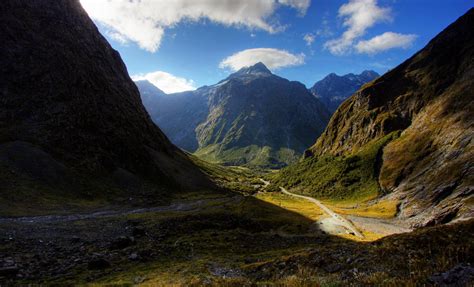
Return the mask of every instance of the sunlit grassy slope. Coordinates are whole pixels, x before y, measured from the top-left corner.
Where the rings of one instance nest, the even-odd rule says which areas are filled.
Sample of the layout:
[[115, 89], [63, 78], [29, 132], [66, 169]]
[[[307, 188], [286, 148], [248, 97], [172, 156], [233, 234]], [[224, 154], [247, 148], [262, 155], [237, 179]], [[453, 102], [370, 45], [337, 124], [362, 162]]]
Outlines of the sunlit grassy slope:
[[382, 154], [383, 148], [388, 142], [398, 137], [398, 133], [394, 132], [386, 136], [367, 145], [359, 151], [349, 156], [335, 156], [311, 157], [304, 159], [297, 163], [281, 170], [280, 172], [269, 175], [268, 177], [272, 183], [272, 189], [275, 190], [280, 186], [291, 188], [295, 191], [300, 193], [309, 195], [317, 198], [337, 201], [356, 202], [364, 201], [372, 199], [382, 194], [377, 180], [379, 169], [379, 161]]
[[325, 214], [318, 206], [313, 203], [303, 199], [289, 196], [282, 193], [276, 192], [269, 192], [267, 193], [261, 193], [256, 195], [256, 199], [257, 198], [261, 200], [302, 215], [312, 220], [316, 220]]

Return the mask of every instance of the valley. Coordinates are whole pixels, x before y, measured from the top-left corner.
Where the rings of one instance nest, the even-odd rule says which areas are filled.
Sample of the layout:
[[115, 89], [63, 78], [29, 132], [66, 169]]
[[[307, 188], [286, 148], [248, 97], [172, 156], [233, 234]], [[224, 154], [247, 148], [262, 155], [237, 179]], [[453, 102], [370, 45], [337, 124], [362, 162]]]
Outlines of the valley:
[[[469, 239], [474, 233], [471, 223], [458, 223], [450, 226], [433, 228], [383, 238], [389, 229], [373, 216], [370, 223], [360, 221], [371, 219], [344, 214], [364, 236], [360, 237], [340, 228], [337, 222], [329, 229], [320, 223], [328, 221], [328, 212], [337, 217], [341, 216], [308, 200], [285, 193], [266, 192], [263, 182], [254, 195], [207, 192], [183, 193], [169, 205], [131, 210], [120, 210], [64, 215], [0, 219], [1, 242], [2, 266], [1, 275], [16, 274], [16, 283], [40, 282], [47, 284], [138, 284], [148, 286], [188, 285], [195, 286], [206, 284], [221, 286], [247, 285], [256, 282], [263, 284], [334, 284], [372, 284], [383, 280], [392, 284], [423, 282], [438, 270], [466, 261], [473, 250]], [[407, 265], [399, 261], [409, 252], [416, 258]], [[430, 243], [430, 249], [421, 248], [427, 239]], [[383, 254], [393, 254], [389, 259]], [[384, 232], [376, 233], [377, 228]]]
[[[129, 70], [149, 60], [139, 48], [151, 53], [160, 48], [165, 22], [177, 29], [198, 29], [194, 25], [209, 25], [211, 31], [232, 26], [256, 25], [274, 37], [280, 31], [265, 21], [278, 9], [298, 9], [302, 21], [305, 2], [269, 1], [259, 21], [230, 22], [256, 3], [233, 1], [230, 8], [224, 3], [206, 19], [208, 1], [167, 2], [165, 10], [154, 9], [163, 3], [148, 1], [6, 0], [0, 9], [0, 52], [0, 286], [416, 286], [471, 286], [474, 281], [474, 50], [474, 7], [466, 12], [405, 61], [382, 74], [364, 68], [375, 65], [356, 60], [371, 58], [374, 47], [389, 36], [415, 40], [416, 36], [387, 32], [370, 40], [357, 40], [351, 27], [338, 41], [330, 40], [322, 52], [334, 54], [349, 49], [355, 54], [335, 66], [364, 67], [360, 74], [329, 74], [309, 88], [300, 82], [280, 76], [280, 67], [296, 69], [281, 72], [290, 78], [315, 53], [301, 54], [270, 48], [250, 48], [230, 55], [218, 64], [227, 72], [199, 69], [214, 84], [197, 86], [194, 82], [162, 71], [133, 75]], [[351, 0], [340, 7], [338, 18], [345, 18], [342, 28], [357, 24], [345, 17], [349, 14], [373, 15], [360, 8], [368, 6], [381, 18], [372, 21], [391, 20], [389, 8], [377, 7], [377, 1]], [[319, 30], [304, 36], [303, 48], [312, 49], [312, 43], [330, 35]], [[129, 17], [125, 20], [97, 24], [97, 18], [112, 12]], [[171, 36], [161, 49], [170, 52], [172, 43], [194, 37], [190, 33]], [[218, 53], [232, 38], [222, 34], [223, 44], [211, 37]], [[110, 41], [129, 45], [126, 52], [115, 50]], [[153, 22], [157, 10], [172, 18]], [[129, 29], [133, 18], [140, 16], [140, 29]], [[171, 21], [178, 10], [186, 25]], [[263, 35], [252, 30], [251, 41], [259, 41]], [[215, 16], [228, 8], [233, 12], [225, 17]], [[208, 43], [199, 38], [193, 49]], [[151, 30], [156, 37], [143, 41]], [[132, 10], [146, 3], [145, 10]], [[166, 78], [162, 89], [155, 86]], [[319, 75], [327, 68], [317, 66]], [[119, 22], [121, 31], [112, 30]], [[408, 43], [397, 48], [408, 49]]]

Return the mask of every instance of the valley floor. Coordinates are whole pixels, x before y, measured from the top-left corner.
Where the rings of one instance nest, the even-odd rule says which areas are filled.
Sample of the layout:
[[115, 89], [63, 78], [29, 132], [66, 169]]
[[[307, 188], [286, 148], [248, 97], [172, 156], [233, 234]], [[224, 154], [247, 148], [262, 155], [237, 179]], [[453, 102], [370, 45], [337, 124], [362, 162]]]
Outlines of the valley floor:
[[[291, 192], [280, 186], [281, 193], [275, 192], [261, 192], [256, 196], [261, 200], [276, 204], [286, 209], [303, 215], [315, 221], [319, 228], [329, 234], [339, 236], [353, 240], [362, 241], [372, 241], [388, 235], [403, 233], [413, 231], [395, 218], [397, 206], [395, 202], [383, 201], [371, 204], [365, 203], [359, 203], [350, 205], [333, 202], [324, 203], [314, 198], [297, 194]], [[263, 183], [264, 190], [271, 182], [260, 179]], [[296, 200], [292, 200], [288, 197], [298, 198]], [[308, 203], [311, 208], [307, 208]]]
[[[465, 281], [472, 264], [474, 227], [473, 221], [434, 228], [427, 228], [416, 232], [390, 236], [374, 241], [384, 232], [374, 233], [375, 227], [361, 229], [374, 223], [374, 219], [345, 215], [362, 231], [363, 239], [343, 231], [335, 236], [321, 229], [318, 223], [328, 218], [327, 213], [311, 201], [282, 193], [260, 192], [253, 196], [236, 193], [203, 192], [183, 194], [169, 205], [139, 209], [117, 209], [80, 214], [0, 219], [0, 285], [37, 283], [66, 285], [73, 284], [139, 284], [151, 286], [199, 286], [206, 285], [225, 286], [260, 285], [301, 286], [329, 285], [334, 286], [377, 284], [383, 282], [389, 285], [412, 284], [425, 284], [443, 279], [435, 274], [457, 268]], [[345, 212], [350, 208], [333, 205], [330, 209]], [[366, 207], [358, 207], [357, 212], [367, 212]]]

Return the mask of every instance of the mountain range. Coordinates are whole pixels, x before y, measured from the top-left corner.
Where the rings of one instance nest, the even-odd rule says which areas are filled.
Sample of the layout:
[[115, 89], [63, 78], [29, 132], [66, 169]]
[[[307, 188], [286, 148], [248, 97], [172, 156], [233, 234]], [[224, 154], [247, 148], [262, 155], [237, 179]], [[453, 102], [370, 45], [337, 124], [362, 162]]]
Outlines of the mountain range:
[[310, 89], [311, 93], [317, 97], [320, 101], [324, 103], [328, 110], [332, 113], [339, 107], [341, 103], [353, 94], [365, 84], [372, 81], [380, 76], [376, 71], [367, 70], [358, 75], [351, 73], [341, 76], [334, 73], [329, 74], [321, 80], [315, 83]]
[[[148, 108], [154, 121], [158, 124], [176, 145], [209, 161], [229, 165], [243, 165], [278, 168], [297, 160], [305, 149], [310, 146], [324, 129], [329, 119], [329, 113], [322, 103], [311, 94], [303, 84], [285, 79], [273, 74], [262, 62], [252, 66], [243, 68], [214, 85], [201, 87], [198, 90], [162, 96], [157, 88], [153, 105]], [[144, 103], [148, 102], [146, 98], [150, 84], [139, 80], [137, 85], [142, 94]]]

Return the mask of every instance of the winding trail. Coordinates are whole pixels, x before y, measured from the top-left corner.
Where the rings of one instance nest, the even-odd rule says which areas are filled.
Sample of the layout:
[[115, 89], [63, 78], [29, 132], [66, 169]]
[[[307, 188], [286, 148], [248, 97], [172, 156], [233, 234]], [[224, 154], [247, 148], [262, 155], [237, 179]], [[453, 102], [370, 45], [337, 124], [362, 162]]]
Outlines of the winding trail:
[[323, 211], [329, 215], [335, 220], [342, 226], [353, 233], [356, 236], [360, 238], [365, 238], [362, 234], [351, 222], [340, 215], [336, 213], [326, 206], [319, 201], [311, 197], [295, 194], [288, 191], [284, 188], [280, 186], [280, 190], [285, 194], [295, 197], [301, 198], [309, 201], [312, 202], [322, 209]]
[[270, 182], [265, 180], [261, 178], [258, 179], [264, 184], [264, 188], [266, 188], [270, 183]]

